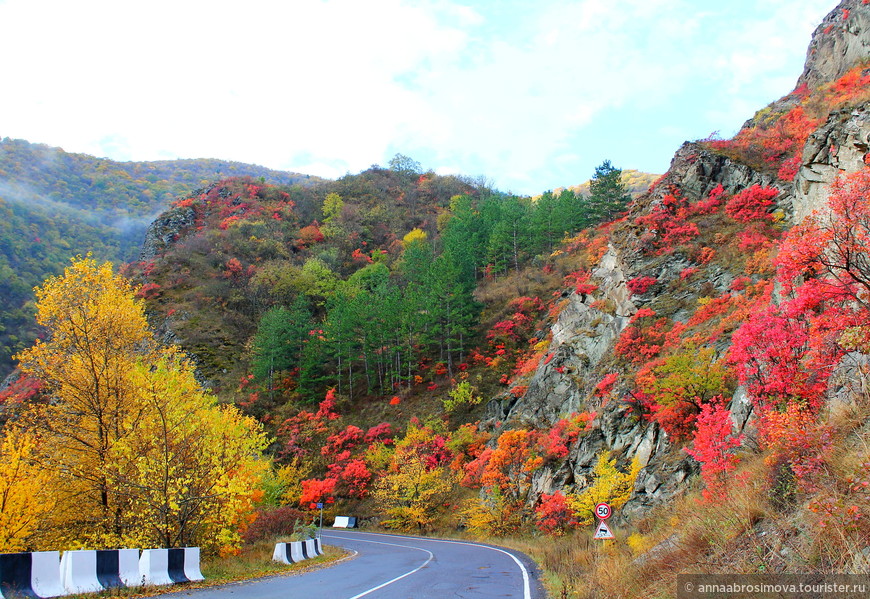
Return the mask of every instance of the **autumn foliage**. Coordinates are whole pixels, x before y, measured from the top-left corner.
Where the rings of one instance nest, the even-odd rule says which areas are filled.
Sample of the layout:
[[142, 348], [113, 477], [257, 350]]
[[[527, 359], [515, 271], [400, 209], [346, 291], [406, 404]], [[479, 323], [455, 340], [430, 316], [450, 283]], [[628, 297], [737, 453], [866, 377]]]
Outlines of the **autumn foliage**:
[[734, 195], [725, 205], [725, 212], [737, 221], [747, 222], [758, 220], [771, 220], [770, 210], [774, 205], [773, 199], [779, 194], [779, 189], [754, 185]]
[[43, 520], [54, 507], [55, 501], [50, 490], [51, 477], [35, 463], [37, 440], [35, 436], [15, 427], [7, 427], [0, 446], [0, 551], [7, 553], [25, 551]]
[[[764, 185], [717, 184], [715, 175], [695, 189], [669, 176], [614, 223], [569, 217], [584, 201], [574, 192], [531, 199], [501, 195], [411, 170], [344, 178], [326, 193], [272, 188], [249, 180], [224, 181], [176, 204], [193, 222], [179, 231], [171, 258], [130, 267], [146, 282], [138, 287], [88, 259], [75, 261], [65, 275], [51, 280], [38, 292], [40, 321], [49, 336], [20, 354], [24, 373], [0, 397], [17, 418], [4, 431], [0, 459], [1, 549], [146, 544], [173, 546], [198, 542], [214, 553], [233, 553], [243, 539], [260, 540], [286, 532], [292, 521], [311, 519], [318, 504], [361, 510], [389, 529], [422, 534], [450, 527], [483, 537], [533, 531], [559, 537], [594, 522], [593, 505], [604, 500], [619, 509], [631, 499], [648, 453], [670, 447], [688, 472], [691, 457], [699, 467], [704, 509], [732, 499], [740, 461], [751, 452], [734, 423], [757, 430], [757, 442], [775, 476], [793, 476], [795, 493], [818, 493], [832, 470], [835, 429], [826, 423], [830, 378], [847, 352], [870, 352], [870, 175], [866, 169], [834, 182], [829, 205], [786, 233], [787, 182], [797, 175], [803, 144], [822, 118], [819, 106], [845, 105], [866, 94], [867, 75], [855, 70], [822, 90], [797, 90], [787, 105], [760, 113], [733, 140], [701, 142], [702, 147], [763, 170]], [[160, 314], [206, 355], [198, 371], [251, 417], [200, 387], [187, 355], [156, 343], [145, 319], [145, 303], [158, 312], [181, 296], [191, 300]], [[870, 514], [865, 503], [843, 504], [848, 517], [838, 519], [819, 501], [806, 503], [825, 525], [859, 528]], [[849, 464], [850, 488], [830, 495], [854, 497], [866, 491], [867, 465]], [[210, 309], [229, 313], [230, 332], [203, 333]], [[531, 393], [549, 384], [556, 390], [540, 412], [526, 411]], [[629, 445], [596, 428], [604, 423], [639, 436]], [[625, 277], [602, 275], [601, 260], [615, 254]], [[571, 309], [581, 314], [573, 329], [558, 320]], [[728, 400], [737, 395], [752, 404], [739, 412]], [[37, 505], [21, 500], [29, 494], [45, 498]], [[378, 201], [387, 188], [396, 205]], [[429, 418], [417, 417], [422, 406], [434, 410]], [[701, 154], [682, 155], [691, 166]], [[261, 456], [268, 445], [274, 464]]]
[[838, 108], [866, 101], [870, 84], [870, 75], [858, 64], [836, 80], [813, 90], [808, 90], [805, 85], [795, 89], [789, 97], [791, 101], [782, 108], [774, 111], [767, 109], [759, 112], [754, 119], [731, 140], [717, 140], [705, 142], [714, 150], [764, 171], [774, 172], [783, 181], [792, 181], [800, 166], [803, 148], [810, 134], [823, 123], [828, 113]]
[[192, 364], [176, 348], [163, 348], [154, 343], [141, 305], [129, 283], [112, 272], [111, 266], [87, 258], [74, 260], [62, 276], [54, 277], [38, 290], [38, 319], [50, 333], [49, 338], [19, 355], [24, 372], [41, 380], [54, 401], [23, 406], [19, 421], [24, 430], [38, 436], [40, 443], [34, 446], [25, 432], [15, 444], [15, 431], [8, 431], [4, 460], [12, 459], [15, 452], [33, 453], [32, 478], [51, 491], [46, 503], [55, 507], [33, 522], [22, 516], [22, 524], [31, 523], [28, 545], [53, 547], [176, 546], [199, 544], [209, 551], [235, 551], [259, 493], [258, 485], [266, 464], [260, 458], [266, 439], [259, 425], [230, 406], [222, 406], [195, 381]]
[[692, 445], [685, 450], [701, 464], [702, 479], [706, 485], [702, 495], [709, 501], [717, 501], [728, 500], [728, 474], [736, 468], [738, 457], [734, 451], [741, 445], [743, 436], [734, 434], [730, 411], [725, 408], [723, 399], [717, 396], [714, 400], [704, 404], [698, 417]]

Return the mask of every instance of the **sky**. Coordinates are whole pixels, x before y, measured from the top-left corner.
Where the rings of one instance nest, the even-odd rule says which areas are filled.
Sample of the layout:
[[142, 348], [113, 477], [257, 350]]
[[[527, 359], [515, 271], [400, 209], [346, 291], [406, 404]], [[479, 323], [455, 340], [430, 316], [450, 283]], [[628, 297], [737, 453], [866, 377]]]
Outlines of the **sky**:
[[727, 139], [757, 110], [791, 91], [802, 70], [812, 31], [837, 4], [836, 0], [265, 0], [147, 0], [0, 0], [0, 83], [0, 135], [117, 160], [158, 160], [178, 158], [220, 158], [332, 178], [386, 164], [397, 152], [419, 161], [425, 170], [483, 178], [502, 191], [531, 195], [588, 180], [605, 158], [618, 167], [662, 174], [682, 141], [706, 138], [714, 131]]

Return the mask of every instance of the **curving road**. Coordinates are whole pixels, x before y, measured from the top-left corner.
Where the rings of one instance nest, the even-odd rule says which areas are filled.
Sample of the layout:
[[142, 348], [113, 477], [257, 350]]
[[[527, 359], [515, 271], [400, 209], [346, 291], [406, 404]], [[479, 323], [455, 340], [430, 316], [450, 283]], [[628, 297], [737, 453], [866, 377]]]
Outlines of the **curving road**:
[[357, 553], [355, 558], [341, 562], [334, 566], [294, 576], [280, 576], [208, 589], [183, 591], [185, 596], [197, 599], [363, 599], [496, 599], [542, 599], [546, 596], [538, 580], [537, 571], [531, 560], [523, 554], [492, 546], [465, 542], [348, 531], [327, 531], [323, 535], [323, 544], [340, 546]]

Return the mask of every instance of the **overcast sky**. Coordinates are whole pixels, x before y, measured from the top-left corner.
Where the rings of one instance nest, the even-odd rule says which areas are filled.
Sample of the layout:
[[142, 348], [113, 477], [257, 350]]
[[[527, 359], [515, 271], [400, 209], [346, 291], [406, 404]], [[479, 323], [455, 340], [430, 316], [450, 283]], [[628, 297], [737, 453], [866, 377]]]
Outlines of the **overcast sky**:
[[408, 154], [429, 170], [489, 178], [499, 189], [528, 195], [585, 181], [605, 158], [618, 167], [663, 173], [681, 141], [706, 137], [715, 130], [729, 138], [753, 112], [790, 91], [801, 72], [811, 33], [837, 0], [416, 0], [249, 0], [245, 2], [216, 0], [0, 0], [0, 33], [4, 44], [0, 68], [0, 137], [14, 137], [122, 161], [207, 157], [247, 162], [333, 178], [387, 162], [396, 153]]

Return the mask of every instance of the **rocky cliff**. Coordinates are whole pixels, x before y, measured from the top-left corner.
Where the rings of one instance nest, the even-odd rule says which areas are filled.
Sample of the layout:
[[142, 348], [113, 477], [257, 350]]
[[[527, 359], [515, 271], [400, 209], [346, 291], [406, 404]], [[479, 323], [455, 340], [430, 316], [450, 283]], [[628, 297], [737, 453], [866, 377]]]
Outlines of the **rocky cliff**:
[[[632, 499], [621, 514], [629, 517], [676, 494], [697, 466], [656, 424], [638, 416], [625, 401], [605, 401], [595, 394], [595, 386], [606, 373], [614, 371], [614, 345], [639, 309], [654, 306], [656, 314], [685, 324], [699, 300], [727, 293], [736, 279], [744, 274], [713, 263], [706, 268], [704, 285], [681, 285], [682, 273], [698, 264], [696, 258], [679, 251], [663, 256], [642, 252], [642, 242], [659, 233], [636, 225], [638, 218], [656, 209], [675, 189], [688, 203], [700, 202], [719, 186], [727, 197], [756, 185], [779, 190], [775, 208], [783, 229], [824, 205], [827, 188], [838, 174], [866, 168], [870, 127], [866, 104], [836, 110], [807, 140], [797, 176], [791, 182], [715, 152], [701, 143], [686, 143], [676, 152], [669, 170], [651, 190], [636, 201], [628, 217], [611, 232], [606, 252], [591, 275], [598, 288], [594, 293], [568, 293], [562, 309], [551, 328], [550, 359], [541, 363], [528, 382], [527, 391], [517, 400], [508, 394], [488, 406], [492, 420], [507, 424], [546, 428], [571, 412], [596, 411], [596, 427], [574, 444], [565, 463], [538, 472], [535, 483], [537, 492], [581, 489], [588, 483], [597, 455], [606, 450], [618, 455], [624, 464], [636, 457], [644, 467], [637, 480]], [[870, 7], [861, 0], [845, 0], [827, 16], [812, 37], [805, 70], [797, 83], [816, 89], [844, 75], [857, 64], [870, 58]], [[752, 408], [743, 389], [737, 388], [729, 404], [736, 431], [751, 431]], [[632, 295], [625, 283], [641, 275], [655, 278], [655, 286], [646, 293]], [[773, 105], [783, 113], [796, 103], [791, 94]], [[727, 340], [717, 344], [719, 352], [727, 350]], [[622, 367], [626, 379], [633, 374]], [[756, 126], [751, 118], [744, 127]]]
[[175, 207], [165, 212], [155, 219], [147, 231], [145, 240], [138, 260], [147, 262], [152, 260], [177, 241], [194, 226], [196, 217], [194, 209], [190, 207]]
[[793, 212], [794, 222], [798, 222], [813, 211], [822, 207], [831, 183], [841, 173], [855, 172], [870, 164], [870, 114], [866, 105], [839, 111], [830, 116], [826, 124], [811, 134], [803, 153], [803, 163], [794, 182], [793, 195]]
[[866, 61], [870, 55], [870, 15], [867, 4], [862, 0], [844, 0], [827, 15], [815, 31], [808, 47], [804, 70], [797, 82], [798, 87], [805, 84], [812, 89], [839, 78], [857, 63]]

